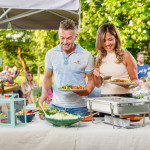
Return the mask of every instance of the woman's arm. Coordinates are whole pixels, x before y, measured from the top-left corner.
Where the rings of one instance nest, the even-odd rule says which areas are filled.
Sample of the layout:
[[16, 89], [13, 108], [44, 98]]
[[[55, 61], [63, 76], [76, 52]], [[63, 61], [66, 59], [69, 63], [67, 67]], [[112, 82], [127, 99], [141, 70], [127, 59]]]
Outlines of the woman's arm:
[[100, 73], [99, 68], [95, 68], [93, 73], [94, 75], [94, 80], [95, 86], [99, 88], [102, 84], [103, 82], [103, 80], [101, 76], [100, 77]]
[[[130, 52], [126, 51], [124, 53], [124, 63], [126, 66], [129, 76], [131, 81], [137, 82], [138, 78], [138, 74], [136, 62], [134, 58], [131, 54]], [[134, 85], [130, 86], [130, 88], [133, 88], [139, 85], [137, 83], [136, 85], [132, 86]]]

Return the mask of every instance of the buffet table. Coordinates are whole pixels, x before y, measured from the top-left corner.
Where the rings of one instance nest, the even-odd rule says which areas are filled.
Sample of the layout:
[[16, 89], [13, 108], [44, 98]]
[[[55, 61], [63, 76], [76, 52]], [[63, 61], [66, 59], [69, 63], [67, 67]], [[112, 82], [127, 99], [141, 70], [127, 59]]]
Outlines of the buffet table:
[[[150, 123], [148, 118], [146, 118], [146, 126], [134, 129], [130, 129], [120, 128], [117, 127], [113, 129], [112, 125], [106, 124], [102, 122], [102, 118], [99, 117], [95, 119], [94, 123], [90, 122], [80, 122], [73, 125], [69, 128], [65, 127], [55, 127], [50, 123], [45, 120], [40, 120], [37, 112], [33, 121], [29, 123], [24, 127], [12, 128], [0, 127], [0, 147], [4, 150], [34, 150], [32, 149], [39, 150], [95, 150], [144, 150], [142, 149], [148, 150], [150, 147]], [[141, 124], [141, 122], [138, 123]]]

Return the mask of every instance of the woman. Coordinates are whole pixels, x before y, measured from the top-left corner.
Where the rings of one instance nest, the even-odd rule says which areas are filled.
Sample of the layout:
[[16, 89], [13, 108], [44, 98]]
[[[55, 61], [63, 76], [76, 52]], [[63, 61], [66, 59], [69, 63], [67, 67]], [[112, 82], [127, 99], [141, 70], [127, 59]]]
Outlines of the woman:
[[33, 81], [33, 76], [32, 72], [28, 71], [28, 73], [27, 71], [25, 77], [25, 81], [26, 82], [22, 83], [21, 87], [22, 89], [23, 97], [26, 97], [28, 102], [28, 104], [30, 104], [35, 103], [34, 98], [32, 92], [33, 87], [34, 88], [37, 88], [38, 86], [37, 82]]
[[116, 96], [120, 96], [131, 97], [132, 95], [130, 89], [135, 87], [139, 84], [133, 85], [117, 85], [109, 83], [107, 80], [103, 80], [103, 78], [99, 75], [101, 74], [105, 76], [112, 76], [112, 78], [119, 79], [129, 79], [132, 81], [136, 82], [138, 78], [137, 75], [137, 69], [136, 62], [132, 55], [127, 51], [123, 50], [121, 47], [121, 39], [118, 31], [114, 24], [110, 23], [106, 23], [99, 27], [99, 28], [97, 32], [96, 43], [96, 49], [100, 51], [99, 52], [96, 59], [96, 67], [94, 71], [94, 76], [95, 86], [100, 87], [103, 83], [103, 87], [101, 92], [102, 96], [112, 96], [110, 95]]

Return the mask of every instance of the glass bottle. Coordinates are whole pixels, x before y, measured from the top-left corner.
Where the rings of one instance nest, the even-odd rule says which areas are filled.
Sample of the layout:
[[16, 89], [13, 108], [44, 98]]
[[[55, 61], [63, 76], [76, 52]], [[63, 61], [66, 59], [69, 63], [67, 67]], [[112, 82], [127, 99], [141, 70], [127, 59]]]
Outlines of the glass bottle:
[[36, 107], [39, 107], [39, 101], [37, 96], [36, 101]]

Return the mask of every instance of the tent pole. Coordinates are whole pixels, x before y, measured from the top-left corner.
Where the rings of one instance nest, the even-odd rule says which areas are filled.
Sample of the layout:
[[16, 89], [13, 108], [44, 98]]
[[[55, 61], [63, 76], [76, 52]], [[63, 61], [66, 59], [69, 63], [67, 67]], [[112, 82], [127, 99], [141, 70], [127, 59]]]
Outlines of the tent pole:
[[34, 11], [29, 11], [25, 13], [23, 13], [19, 15], [6, 19], [2, 21], [0, 21], [0, 25], [1, 24], [11, 21], [21, 18], [31, 15], [44, 11], [46, 10], [37, 10], [39, 11], [36, 11], [32, 12]]
[[69, 19], [69, 18], [61, 15], [57, 13], [50, 10], [47, 10], [47, 11], [52, 13], [60, 17], [65, 19]]
[[12, 9], [10, 8], [5, 11], [3, 8], [4, 13], [0, 16], [0, 21], [6, 14], [7, 16], [7, 13]]

